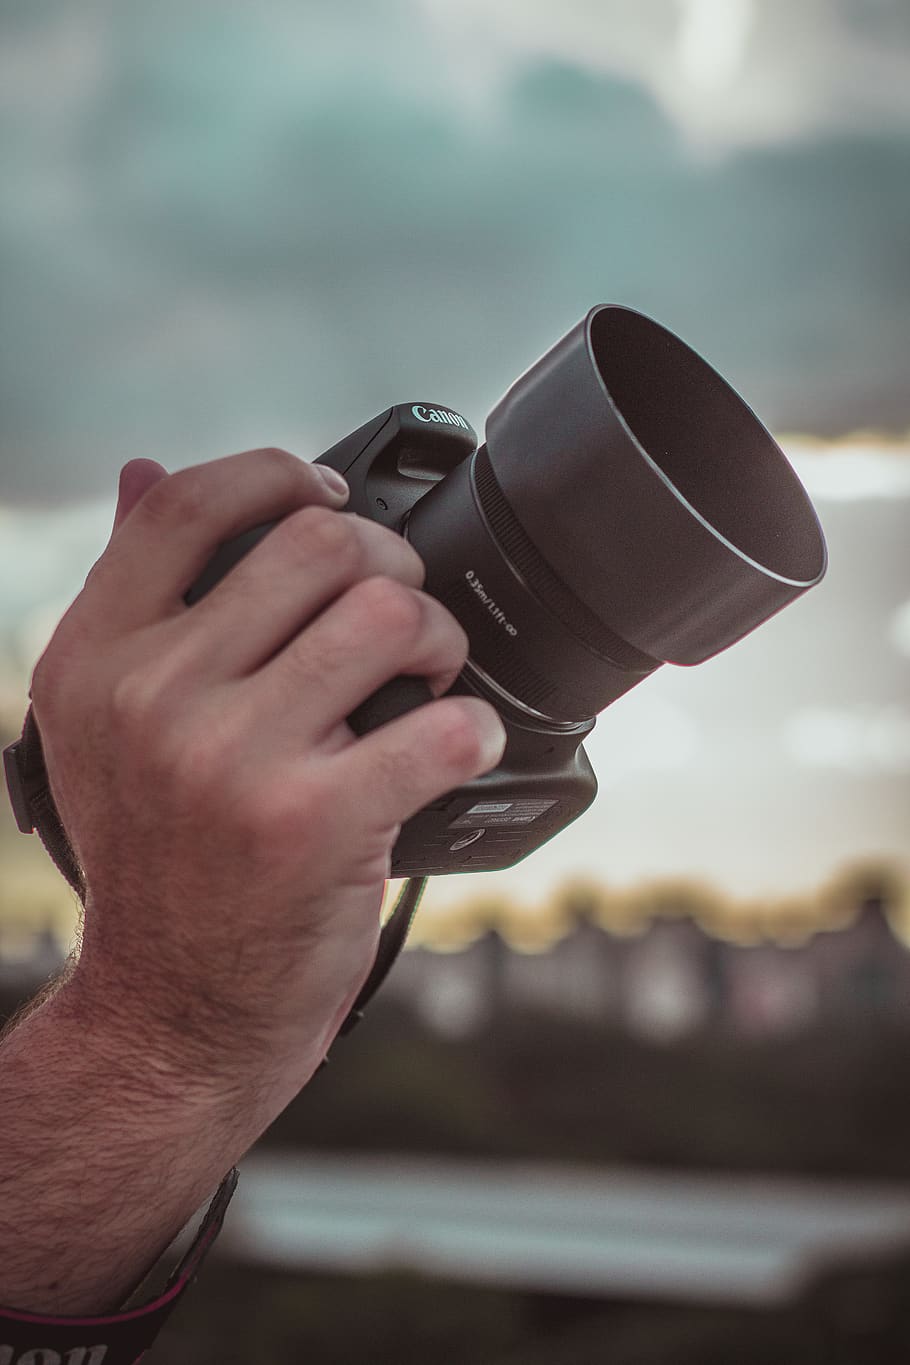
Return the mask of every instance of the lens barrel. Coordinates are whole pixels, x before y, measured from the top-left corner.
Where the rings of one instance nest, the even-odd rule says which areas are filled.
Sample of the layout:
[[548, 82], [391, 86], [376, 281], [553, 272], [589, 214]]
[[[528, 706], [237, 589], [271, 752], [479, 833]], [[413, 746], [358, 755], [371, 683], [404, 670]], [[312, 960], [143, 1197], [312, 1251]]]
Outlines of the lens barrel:
[[663, 326], [629, 308], [597, 306], [513, 385], [487, 418], [485, 446], [427, 493], [411, 512], [406, 533], [427, 564], [427, 589], [449, 606], [470, 635], [472, 664], [511, 699], [551, 720], [565, 723], [590, 717], [663, 663], [695, 664], [723, 650], [820, 580], [826, 568], [825, 540], [810, 501], [782, 451], [749, 407], [705, 361]]

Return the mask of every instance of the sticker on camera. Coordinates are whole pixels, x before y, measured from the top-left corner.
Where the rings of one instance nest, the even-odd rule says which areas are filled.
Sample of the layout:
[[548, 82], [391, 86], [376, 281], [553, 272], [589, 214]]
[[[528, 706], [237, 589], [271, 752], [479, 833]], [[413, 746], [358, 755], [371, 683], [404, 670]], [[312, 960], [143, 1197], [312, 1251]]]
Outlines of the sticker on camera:
[[508, 802], [496, 802], [492, 801], [476, 803], [449, 824], [449, 829], [484, 826], [510, 826], [530, 824], [552, 808], [556, 804], [555, 800], [537, 799], [522, 799]]

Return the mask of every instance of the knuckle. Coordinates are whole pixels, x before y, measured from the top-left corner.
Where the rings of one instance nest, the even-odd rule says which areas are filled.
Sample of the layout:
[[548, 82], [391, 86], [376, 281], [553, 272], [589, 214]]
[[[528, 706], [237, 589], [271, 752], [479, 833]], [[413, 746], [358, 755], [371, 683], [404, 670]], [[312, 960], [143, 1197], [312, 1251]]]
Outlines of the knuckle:
[[189, 798], [190, 803], [196, 808], [203, 802], [212, 810], [215, 797], [223, 799], [226, 794], [221, 772], [220, 752], [205, 733], [197, 733], [172, 741], [168, 748], [162, 747], [159, 754], [166, 759], [169, 774], [176, 790]]
[[470, 712], [457, 705], [447, 705], [440, 708], [436, 719], [435, 734], [436, 749], [441, 760], [446, 766], [457, 770], [478, 768], [483, 761], [484, 747], [482, 735], [476, 720]]
[[301, 510], [285, 520], [277, 530], [283, 529], [287, 541], [308, 563], [314, 559], [330, 563], [334, 569], [355, 575], [361, 566], [363, 554], [362, 545], [354, 527], [349, 524], [350, 519], [340, 512], [317, 506], [311, 506]]
[[191, 469], [179, 471], [161, 479], [146, 491], [139, 504], [143, 514], [154, 521], [169, 524], [184, 524], [198, 519], [205, 511], [206, 499], [198, 465]]
[[109, 705], [111, 722], [115, 733], [149, 739], [153, 738], [165, 709], [165, 700], [159, 682], [150, 669], [126, 671], [112, 686]]
[[422, 588], [426, 578], [426, 567], [422, 558], [416, 549], [402, 537], [393, 532], [400, 546], [403, 559], [403, 564], [413, 582], [415, 587]]
[[216, 825], [229, 820], [236, 798], [235, 772], [238, 743], [231, 723], [204, 709], [189, 712], [178, 718], [162, 704], [160, 729], [153, 735], [145, 757], [146, 765], [161, 782], [161, 789], [171, 793], [180, 810], [191, 812], [194, 819], [202, 809]]
[[246, 837], [261, 848], [284, 856], [291, 850], [295, 856], [305, 856], [308, 850], [319, 845], [325, 838], [324, 826], [331, 803], [317, 778], [309, 777], [306, 783], [285, 784], [279, 781], [260, 788], [254, 795], [255, 799], [244, 802], [241, 807], [241, 817]]
[[370, 551], [372, 563], [385, 566], [384, 571], [392, 574], [414, 588], [421, 589], [426, 577], [426, 567], [419, 553], [401, 534], [366, 517], [353, 513], [345, 513], [347, 519], [356, 525]]
[[266, 464], [279, 476], [299, 477], [301, 470], [306, 470], [305, 462], [282, 448], [271, 446], [267, 446], [252, 452], [259, 466]]
[[419, 593], [395, 579], [382, 576], [376, 576], [364, 580], [356, 587], [351, 590], [358, 614], [362, 615], [373, 632], [404, 642], [411, 642], [419, 633], [424, 621], [424, 611]]
[[453, 663], [457, 663], [459, 667], [464, 664], [469, 654], [470, 644], [468, 635], [458, 620], [445, 608], [440, 606], [439, 627], [447, 652], [451, 657]]

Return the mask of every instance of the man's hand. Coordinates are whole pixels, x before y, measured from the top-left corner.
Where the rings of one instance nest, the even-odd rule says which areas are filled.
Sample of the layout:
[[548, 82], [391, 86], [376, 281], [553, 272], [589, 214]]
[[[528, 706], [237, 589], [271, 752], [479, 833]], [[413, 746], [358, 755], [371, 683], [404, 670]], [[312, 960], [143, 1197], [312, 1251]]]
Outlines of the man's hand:
[[[55, 800], [87, 878], [89, 892], [79, 977], [94, 1003], [102, 1002], [125, 1028], [142, 1029], [149, 1050], [174, 1059], [184, 1075], [208, 1079], [223, 1066], [272, 1070], [286, 1089], [307, 1080], [314, 1029], [337, 1026], [370, 968], [377, 944], [381, 891], [400, 824], [430, 800], [496, 764], [505, 738], [496, 712], [481, 700], [445, 697], [356, 740], [344, 718], [382, 683], [401, 673], [424, 675], [437, 695], [449, 687], [466, 660], [467, 637], [448, 611], [420, 590], [424, 571], [418, 555], [401, 537], [363, 518], [340, 513], [344, 483], [282, 451], [261, 449], [169, 475], [148, 461], [126, 466], [113, 537], [34, 672], [32, 696]], [[280, 524], [197, 605], [187, 609], [182, 597], [221, 542], [255, 524], [280, 517]]]
[[[340, 510], [347, 489], [285, 452], [263, 449], [169, 475], [153, 461], [134, 461], [123, 469], [117, 517], [110, 541], [35, 669], [32, 694], [53, 795], [88, 882], [81, 958], [60, 990], [7, 1037], [0, 1049], [0, 1107], [5, 1115], [0, 1180], [0, 1301], [36, 1311], [95, 1312], [115, 1308], [193, 1211], [316, 1069], [371, 966], [377, 945], [382, 887], [400, 824], [433, 798], [497, 764], [505, 736], [494, 710], [478, 699], [443, 697], [356, 739], [344, 718], [383, 683], [400, 674], [423, 675], [437, 695], [450, 686], [466, 658], [467, 638], [445, 608], [420, 591], [424, 566], [402, 537]], [[183, 597], [220, 543], [258, 523], [280, 523], [197, 604], [188, 609]]]

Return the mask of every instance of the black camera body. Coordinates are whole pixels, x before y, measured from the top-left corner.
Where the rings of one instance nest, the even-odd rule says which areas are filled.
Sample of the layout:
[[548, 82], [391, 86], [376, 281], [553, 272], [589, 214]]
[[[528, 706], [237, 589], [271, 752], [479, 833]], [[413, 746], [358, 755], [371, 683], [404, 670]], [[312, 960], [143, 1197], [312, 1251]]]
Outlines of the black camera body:
[[[433, 802], [404, 825], [393, 852], [391, 873], [397, 877], [506, 868], [521, 860], [582, 813], [592, 803], [598, 786], [581, 741], [593, 727], [593, 718], [563, 724], [518, 704], [470, 659], [452, 691], [481, 696], [494, 703], [508, 733], [505, 753], [496, 769]], [[413, 510], [434, 485], [464, 463], [467, 474], [476, 459], [478, 440], [466, 418], [441, 405], [413, 403], [395, 406], [326, 452], [319, 461], [342, 471], [352, 490], [348, 509], [408, 534]], [[428, 562], [426, 590], [457, 612], [473, 643], [480, 632], [502, 632], [507, 645], [516, 628], [485, 589], [462, 538], [455, 535], [450, 546], [452, 563]], [[356, 730], [366, 730], [407, 708], [408, 699], [427, 699], [419, 680], [400, 679], [359, 708], [350, 721]]]
[[[739, 396], [707, 363], [666, 328], [626, 307], [597, 306], [513, 385], [488, 417], [483, 445], [464, 416], [441, 404], [411, 403], [391, 407], [331, 447], [317, 460], [343, 474], [352, 490], [346, 510], [377, 521], [408, 538], [427, 565], [425, 589], [450, 609], [469, 635], [470, 658], [451, 691], [481, 696], [495, 705], [508, 734], [498, 768], [431, 803], [403, 826], [392, 855], [392, 877], [503, 869], [521, 860], [581, 814], [595, 798], [596, 780], [582, 744], [598, 713], [665, 662], [693, 665], [726, 648], [821, 579], [827, 566], [825, 541], [810, 501], [780, 448]], [[430, 699], [423, 679], [398, 678], [383, 686], [348, 718], [354, 733], [364, 733]], [[261, 525], [221, 546], [184, 599], [198, 601], [269, 529]]]
[[[451, 690], [484, 697], [496, 706], [508, 734], [504, 756], [494, 771], [463, 786], [426, 807], [404, 825], [393, 852], [391, 876], [402, 877], [506, 868], [521, 860], [582, 813], [594, 799], [598, 784], [581, 742], [594, 725], [594, 718], [563, 724], [519, 707], [470, 662]], [[347, 510], [406, 534], [411, 511], [436, 483], [476, 456], [478, 437], [464, 417], [441, 405], [412, 403], [393, 406], [337, 443], [316, 460], [343, 473], [351, 488]], [[357, 733], [363, 733], [429, 699], [429, 690], [420, 678], [399, 678], [373, 695], [348, 720]], [[193, 603], [208, 591], [270, 528], [270, 523], [227, 542], [218, 551], [186, 599]], [[454, 570], [468, 585], [467, 595], [477, 601], [476, 612], [490, 615], [494, 627], [507, 631], [465, 576], [476, 573], [468, 566]], [[426, 589], [444, 600], [453, 596], [449, 581], [435, 586], [428, 581]]]

